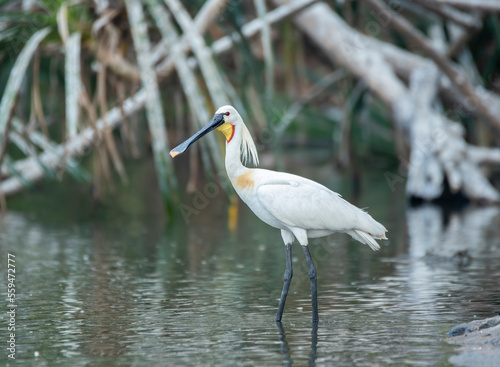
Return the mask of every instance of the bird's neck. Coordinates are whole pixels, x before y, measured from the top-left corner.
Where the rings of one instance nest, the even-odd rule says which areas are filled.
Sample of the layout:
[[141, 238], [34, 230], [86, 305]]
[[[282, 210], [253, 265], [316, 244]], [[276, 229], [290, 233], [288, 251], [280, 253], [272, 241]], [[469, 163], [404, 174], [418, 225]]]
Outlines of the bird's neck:
[[245, 172], [248, 168], [243, 165], [241, 161], [241, 139], [234, 139], [226, 143], [226, 147], [225, 164], [227, 173], [230, 179], [237, 177]]

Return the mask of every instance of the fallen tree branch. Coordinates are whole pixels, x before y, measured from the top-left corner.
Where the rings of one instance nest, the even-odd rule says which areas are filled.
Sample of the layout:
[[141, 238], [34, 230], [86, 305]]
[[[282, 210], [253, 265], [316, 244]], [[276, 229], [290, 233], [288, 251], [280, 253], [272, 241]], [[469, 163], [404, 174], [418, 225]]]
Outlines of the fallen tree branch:
[[151, 50], [146, 20], [143, 10], [142, 2], [139, 0], [125, 0], [136, 56], [141, 74], [142, 85], [146, 94], [146, 111], [148, 127], [150, 132], [152, 143], [152, 148], [158, 183], [164, 200], [168, 201], [174, 191], [178, 188], [178, 183], [174, 171], [173, 164], [168, 154], [168, 140], [159, 87], [156, 78], [154, 67], [154, 62], [151, 57]]
[[10, 125], [10, 120], [12, 116], [15, 103], [27, 69], [33, 55], [36, 51], [39, 45], [50, 32], [50, 28], [47, 27], [34, 33], [32, 37], [28, 41], [19, 55], [11, 71], [0, 102], [0, 165], [6, 151], [8, 134]]
[[449, 5], [460, 8], [476, 10], [483, 10], [487, 11], [500, 12], [500, 3], [496, 0], [421, 0], [422, 2], [426, 1], [433, 2], [437, 4], [444, 4]]
[[[413, 139], [414, 133], [413, 127], [432, 114], [443, 120], [443, 125], [448, 135], [445, 139], [454, 143], [433, 146], [431, 157], [445, 174], [451, 177], [459, 171], [461, 176], [467, 178], [461, 187], [471, 198], [479, 200], [498, 201], [494, 194], [489, 196], [480, 193], [476, 198], [467, 191], [478, 182], [491, 186], [477, 166], [481, 164], [497, 164], [498, 150], [491, 150], [494, 159], [487, 159], [488, 152], [466, 144], [459, 129], [452, 134], [448, 132], [456, 125], [445, 118], [444, 114], [433, 106], [424, 109], [428, 112], [419, 111], [411, 91], [397, 75], [405, 75], [409, 79], [415, 70], [425, 66], [428, 60], [362, 34], [351, 28], [325, 4], [317, 4], [299, 14], [299, 12], [317, 1], [309, 0], [290, 1], [282, 0], [273, 0], [281, 6], [268, 14], [268, 22], [272, 23], [274, 19], [283, 19], [291, 14], [298, 14], [294, 21], [325, 53], [334, 62], [343, 66], [365, 82], [372, 92], [391, 108], [397, 128], [403, 130], [409, 142]], [[45, 151], [36, 158], [30, 157], [17, 162], [13, 166], [25, 180], [34, 181], [43, 177], [44, 173], [39, 161], [45, 166], [54, 168], [64, 163], [63, 148], [67, 157], [78, 158], [93, 142], [96, 132], [89, 128], [82, 131], [67, 143], [66, 148], [61, 145], [50, 151]], [[142, 88], [136, 95], [125, 100], [122, 114], [119, 108], [114, 108], [105, 116], [108, 127], [112, 129], [120, 124], [123, 115], [128, 115], [143, 108], [146, 100], [145, 92]], [[24, 183], [17, 177], [11, 177], [0, 184], [1, 191], [8, 195], [23, 189]], [[212, 45], [212, 52], [223, 52], [231, 48], [233, 44], [231, 37], [224, 37]], [[258, 33], [262, 25], [256, 19], [242, 28], [244, 36], [249, 37]], [[462, 153], [460, 165], [450, 164], [445, 160], [454, 150], [446, 146], [458, 147]], [[479, 97], [486, 101], [488, 97], [497, 98], [494, 94], [483, 89], [476, 89]], [[447, 77], [439, 77], [439, 88], [453, 90]], [[97, 120], [97, 132], [105, 128], [102, 120]], [[488, 106], [492, 109], [500, 109], [500, 104], [495, 106], [493, 103]], [[454, 187], [459, 187], [460, 179], [454, 179]], [[409, 192], [410, 195], [419, 195], [419, 192]], [[464, 98], [460, 93], [456, 93], [457, 98]]]
[[[270, 25], [277, 23], [295, 15], [319, 1], [320, 0], [297, 0], [282, 5], [271, 11], [267, 15], [267, 22]], [[240, 35], [236, 33], [232, 34], [233, 35], [223, 37], [214, 42], [212, 46], [212, 52], [219, 54], [228, 51], [233, 47], [233, 43], [240, 40]], [[247, 39], [257, 35], [265, 25], [264, 20], [257, 18], [242, 26], [241, 32]]]
[[443, 18], [451, 21], [458, 25], [462, 26], [469, 29], [478, 30], [482, 27], [482, 23], [478, 18], [479, 17], [469, 14], [465, 13], [457, 9], [447, 5], [441, 5], [434, 2], [429, 2], [424, 0], [420, 1], [416, 0], [421, 6], [430, 10], [441, 16]]
[[399, 31], [399, 34], [406, 39], [410, 44], [414, 44], [416, 48], [422, 51], [438, 65], [451, 81], [471, 103], [475, 105], [479, 112], [483, 117], [497, 132], [500, 132], [500, 118], [477, 94], [475, 89], [463, 72], [458, 70], [458, 66], [454, 65], [447, 57], [436, 49], [427, 41], [426, 37], [409, 22], [405, 18], [398, 14], [380, 0], [365, 0], [380, 14], [384, 14], [390, 18], [389, 24]]
[[[174, 26], [170, 16], [160, 0], [147, 0], [149, 11], [152, 15], [161, 33], [163, 38], [167, 43], [169, 53], [173, 58], [177, 73], [189, 106], [191, 112], [198, 124], [197, 128], [201, 129], [211, 118], [210, 114], [206, 107], [206, 101], [196, 79], [195, 73], [188, 67], [187, 58]], [[223, 169], [221, 152], [214, 136], [207, 136], [207, 139], [200, 142], [201, 149], [203, 154], [201, 155], [206, 169], [212, 168], [219, 171]], [[212, 163], [210, 156], [219, 158]]]
[[[400, 78], [406, 81], [408, 81], [412, 72], [417, 69], [422, 67], [426, 62], [426, 58], [377, 39], [358, 34], [357, 47], [369, 47], [377, 50], [383, 55], [385, 62], [389, 64]], [[447, 76], [443, 74], [439, 78], [439, 85], [440, 95], [446, 97], [455, 107], [460, 113], [466, 112], [477, 118], [482, 117], [475, 105], [471, 103], [460, 91], [455, 88]], [[487, 105], [494, 115], [500, 116], [500, 96], [486, 89], [480, 85], [474, 85], [474, 89], [476, 93], [476, 97], [480, 99], [484, 105]]]
[[[300, 12], [313, 4], [318, 2], [320, 0], [296, 0], [289, 4], [286, 4], [271, 11], [267, 14], [267, 22], [270, 25], [284, 20]], [[234, 43], [240, 41], [240, 35], [236, 33], [232, 34], [233, 35], [223, 37], [215, 41], [211, 46], [211, 52], [214, 54], [221, 54], [232, 49]], [[261, 31], [265, 24], [260, 18], [256, 18], [243, 26], [241, 31], [246, 38], [250, 38], [256, 35]], [[156, 69], [157, 74], [161, 79], [167, 76], [173, 71], [174, 65], [174, 61], [171, 55], [160, 63]], [[203, 24], [196, 16], [195, 21], [198, 33], [203, 33], [204, 29], [202, 29], [201, 24]], [[190, 66], [195, 67], [197, 62], [194, 58], [190, 58]], [[186, 52], [190, 49], [188, 46], [188, 41], [184, 38], [183, 42], [186, 44], [184, 51]]]
[[[222, 10], [226, 7], [228, 0], [212, 0], [206, 2], [197, 15], [194, 20], [194, 22], [196, 29], [195, 31], [200, 34], [204, 33], [208, 26]], [[175, 64], [172, 55], [170, 55], [158, 65], [156, 69], [159, 78], [164, 78], [172, 72]], [[156, 63], [164, 57], [168, 48], [164, 46], [165, 39], [155, 47], [152, 53], [152, 58]], [[182, 35], [181, 44], [180, 48], [185, 54], [190, 50], [191, 44], [188, 39], [187, 35]]]
[[[40, 180], [44, 175], [44, 171], [39, 161], [46, 167], [54, 170], [61, 165], [69, 162], [65, 160], [65, 156], [72, 159], [76, 159], [81, 156], [86, 154], [88, 148], [94, 144], [97, 133], [101, 133], [105, 128], [113, 129], [121, 123], [122, 119], [122, 115], [119, 107], [115, 107], [109, 111], [106, 117], [106, 122], [101, 118], [96, 123], [96, 129], [89, 127], [85, 129], [64, 145], [59, 145], [51, 149], [47, 149], [36, 158], [32, 157], [17, 161], [14, 165], [15, 169], [19, 172], [26, 181], [33, 182]], [[146, 92], [141, 90], [133, 96], [126, 99], [122, 107], [124, 112], [127, 116], [142, 109], [146, 101]], [[23, 190], [26, 187], [19, 177], [13, 176], [1, 182], [0, 186], [0, 190], [4, 195], [8, 196]]]
[[[393, 66], [387, 63], [380, 41], [376, 41], [358, 32], [349, 26], [329, 7], [323, 2], [312, 6], [294, 18], [295, 24], [336, 64], [345, 68], [364, 81], [372, 92], [390, 107], [396, 127], [404, 134], [411, 148], [407, 186], [407, 195], [431, 200], [437, 198], [442, 194], [444, 186], [444, 177], [448, 178], [452, 191], [462, 190], [471, 200], [482, 200], [492, 202], [500, 202], [500, 194], [493, 188], [475, 162], [471, 158], [474, 154], [469, 155], [469, 146], [463, 139], [461, 126], [447, 119], [442, 111], [436, 108], [434, 101], [437, 88], [439, 75], [430, 61], [423, 58], [417, 60], [410, 58], [416, 67], [408, 71], [412, 78], [410, 90], [398, 77]], [[430, 73], [435, 70], [432, 79], [427, 79], [425, 83], [419, 82], [422, 74]], [[273, 0], [276, 5], [289, 4], [289, 0]], [[404, 57], [400, 59], [393, 55], [397, 63], [405, 63]], [[399, 175], [398, 180], [404, 180]], [[395, 183], [387, 181], [389, 185]]]
[[[49, 141], [45, 147], [44, 152], [36, 157], [30, 157], [16, 161], [14, 167], [24, 179], [11, 176], [0, 183], [0, 193], [7, 196], [21, 191], [26, 187], [23, 181], [34, 182], [44, 177], [45, 170], [41, 165], [50, 169], [55, 169], [62, 165], [73, 164], [78, 157], [85, 154], [88, 149], [92, 146], [97, 134], [101, 134], [104, 129], [112, 130], [121, 124], [123, 118], [139, 111], [146, 105], [146, 93], [143, 87], [135, 95], [123, 100], [123, 104], [112, 109], [96, 122], [96, 129], [86, 128], [73, 138], [67, 141], [66, 145], [55, 145]], [[213, 0], [206, 3], [195, 19], [198, 32], [202, 34], [208, 25], [220, 12], [229, 0]], [[298, 0], [291, 4], [275, 9], [268, 14], [268, 22], [272, 24], [282, 20], [300, 11], [319, 0]], [[212, 52], [219, 53], [227, 51], [232, 48], [233, 42], [230, 37], [224, 37], [212, 45]], [[258, 33], [263, 25], [259, 18], [250, 22], [243, 27], [245, 36], [249, 37]], [[168, 57], [164, 63], [158, 65], [155, 70], [158, 77], [167, 75], [173, 70], [174, 64], [172, 57]], [[135, 68], [125, 71], [123, 75], [129, 74], [134, 80], [139, 77]], [[156, 47], [152, 54], [153, 59], [161, 54], [158, 51], [164, 43], [160, 42]], [[183, 52], [189, 51], [189, 44], [185, 38]], [[2, 174], [11, 174], [7, 168], [2, 167]], [[115, 67], [120, 63], [111, 63]]]

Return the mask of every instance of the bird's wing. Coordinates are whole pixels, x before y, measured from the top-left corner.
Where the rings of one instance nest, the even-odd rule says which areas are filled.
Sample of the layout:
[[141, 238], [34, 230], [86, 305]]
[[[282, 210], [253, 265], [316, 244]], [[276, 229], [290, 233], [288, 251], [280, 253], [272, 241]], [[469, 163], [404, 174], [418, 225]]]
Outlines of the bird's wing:
[[287, 174], [269, 179], [259, 185], [256, 191], [257, 198], [262, 206], [272, 215], [287, 226], [308, 229], [323, 229], [335, 231], [345, 231], [356, 227], [358, 220], [359, 212], [366, 213], [342, 199], [340, 195], [313, 181], [297, 176]]

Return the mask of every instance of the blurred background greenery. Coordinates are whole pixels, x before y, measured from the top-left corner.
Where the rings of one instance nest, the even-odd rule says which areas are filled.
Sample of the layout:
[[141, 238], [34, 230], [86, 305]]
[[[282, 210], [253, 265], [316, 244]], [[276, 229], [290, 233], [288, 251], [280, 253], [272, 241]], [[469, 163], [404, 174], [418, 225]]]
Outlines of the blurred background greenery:
[[[299, 147], [308, 152], [304, 163], [313, 162], [336, 167], [352, 177], [352, 191], [358, 191], [361, 172], [374, 169], [384, 176], [389, 186], [406, 182], [412, 146], [411, 135], [402, 135], [394, 119], [394, 105], [388, 104], [364, 77], [332, 62], [323, 49], [296, 25], [294, 15], [317, 1], [279, 1], [201, 0], [181, 1], [137, 0], [93, 1], [1, 0], [0, 5], [0, 131], [2, 208], [7, 209], [5, 197], [22, 192], [24, 197], [12, 203], [29, 201], [35, 187], [39, 190], [59, 190], [61, 180], [87, 193], [89, 210], [101, 204], [116, 201], [122, 191], [134, 196], [134, 188], [121, 189], [136, 184], [137, 179], [130, 177], [128, 166], [142, 164], [153, 158], [154, 168], [143, 179], [162, 194], [167, 215], [171, 215], [184, 191], [193, 192], [206, 180], [221, 181], [223, 141], [214, 135], [174, 164], [167, 152], [206, 123], [220, 104], [232, 104], [239, 110], [257, 142], [264, 167], [283, 168], [283, 149], [290, 156]], [[447, 42], [460, 50], [447, 56], [450, 62], [469, 66], [463, 71], [492, 95], [499, 91], [500, 20], [495, 6], [468, 11], [467, 6], [430, 5], [423, 1], [401, 1], [387, 9], [411, 23], [415, 31], [428, 36], [430, 42], [438, 42], [434, 36], [437, 28]], [[349, 28], [422, 56], [402, 33], [388, 26], [370, 35], [370, 22], [384, 25], [384, 19], [372, 7], [377, 1], [327, 1]], [[440, 97], [441, 110], [464, 128], [466, 142], [489, 148], [498, 144], [497, 131], [454, 100]], [[467, 35], [458, 47], [453, 42], [449, 22], [460, 25]]]

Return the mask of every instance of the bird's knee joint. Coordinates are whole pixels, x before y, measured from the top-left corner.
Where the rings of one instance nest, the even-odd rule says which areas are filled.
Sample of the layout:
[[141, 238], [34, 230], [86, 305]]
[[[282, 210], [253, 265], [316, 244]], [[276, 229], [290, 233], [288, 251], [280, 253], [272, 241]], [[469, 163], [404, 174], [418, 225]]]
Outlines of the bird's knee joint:
[[310, 279], [313, 280], [315, 280], [317, 276], [316, 269], [313, 269], [309, 270], [308, 274]]
[[284, 281], [290, 281], [292, 279], [293, 275], [293, 271], [285, 271], [284, 276]]

